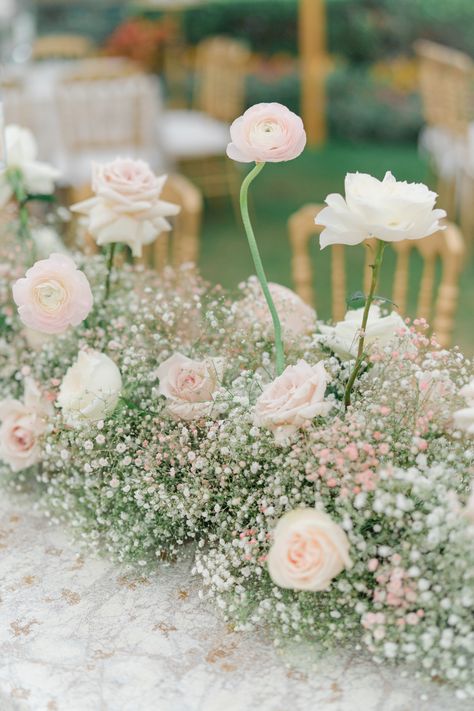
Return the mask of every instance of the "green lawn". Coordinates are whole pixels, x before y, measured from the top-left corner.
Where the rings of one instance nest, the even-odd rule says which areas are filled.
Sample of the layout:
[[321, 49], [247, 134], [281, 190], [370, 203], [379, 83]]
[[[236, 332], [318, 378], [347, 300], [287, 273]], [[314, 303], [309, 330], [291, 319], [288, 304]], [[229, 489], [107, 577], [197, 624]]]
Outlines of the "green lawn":
[[[319, 150], [308, 150], [297, 160], [284, 164], [268, 164], [252, 186], [252, 209], [256, 234], [269, 280], [291, 286], [290, 255], [286, 224], [289, 216], [302, 205], [308, 202], [321, 202], [329, 192], [342, 192], [345, 172], [367, 172], [382, 178], [386, 170], [391, 170], [397, 178], [412, 181], [430, 182], [429, 168], [420, 158], [415, 147], [411, 145], [375, 144], [350, 144], [332, 142]], [[200, 265], [204, 277], [232, 288], [254, 271], [243, 230], [236, 218], [230, 204], [225, 202], [220, 205], [215, 203], [207, 207], [203, 231]], [[470, 353], [474, 353], [474, 334], [472, 310], [474, 303], [474, 262], [471, 255], [461, 281], [461, 295], [456, 324], [455, 341]], [[315, 238], [313, 253], [318, 312], [323, 319], [330, 316], [329, 250], [320, 252]], [[349, 248], [348, 290], [352, 292], [361, 287], [363, 252], [362, 248]], [[389, 296], [391, 292], [391, 278], [393, 262], [388, 253], [378, 293]], [[412, 264], [413, 276], [411, 283], [410, 314], [414, 315], [413, 309], [416, 302], [417, 280], [420, 273], [420, 262], [415, 259]]]

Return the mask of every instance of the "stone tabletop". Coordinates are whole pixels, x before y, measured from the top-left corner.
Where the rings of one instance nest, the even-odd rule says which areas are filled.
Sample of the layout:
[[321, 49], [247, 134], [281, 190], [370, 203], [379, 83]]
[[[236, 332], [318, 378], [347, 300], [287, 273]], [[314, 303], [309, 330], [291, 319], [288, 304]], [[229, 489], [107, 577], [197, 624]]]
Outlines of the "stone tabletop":
[[280, 653], [263, 635], [232, 632], [209, 602], [199, 600], [196, 582], [190, 577], [191, 559], [160, 569], [150, 577], [119, 567], [106, 561], [82, 555], [64, 530], [50, 525], [42, 515], [23, 503], [3, 501], [0, 505], [0, 710], [7, 711], [289, 711], [444, 711], [466, 711], [474, 705], [456, 700], [448, 688], [415, 680], [396, 669], [374, 665], [360, 651], [348, 650], [318, 661], [316, 650], [310, 646], [289, 648]]

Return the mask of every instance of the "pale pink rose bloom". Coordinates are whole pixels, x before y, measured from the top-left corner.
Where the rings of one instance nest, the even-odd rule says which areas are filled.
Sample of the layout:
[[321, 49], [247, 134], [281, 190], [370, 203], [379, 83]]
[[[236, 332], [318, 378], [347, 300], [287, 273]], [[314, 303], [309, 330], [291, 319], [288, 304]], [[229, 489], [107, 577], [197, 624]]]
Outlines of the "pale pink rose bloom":
[[73, 260], [64, 254], [54, 253], [47, 259], [38, 261], [26, 272], [25, 276], [16, 281], [12, 288], [13, 298], [18, 307], [19, 316], [24, 324], [29, 328], [42, 333], [57, 334], [65, 332], [69, 326], [77, 326], [84, 320], [89, 313], [93, 305], [93, 297], [89, 283], [84, 273], [78, 270]]
[[224, 358], [211, 358], [201, 361], [193, 360], [177, 352], [161, 364], [157, 371], [159, 379], [159, 394], [166, 396], [168, 410], [175, 418], [189, 420], [197, 419], [211, 414], [215, 393], [219, 387], [224, 373]]
[[0, 419], [2, 423], [0, 429], [0, 458], [8, 464], [14, 472], [28, 468], [40, 461], [40, 449], [38, 445], [38, 438], [45, 432], [47, 420], [53, 413], [52, 405], [42, 395], [34, 381], [29, 378], [25, 380], [24, 402], [12, 399], [6, 399], [0, 402]]
[[[303, 301], [296, 293], [282, 285], [269, 282], [268, 286], [280, 319], [284, 340], [291, 340], [308, 334], [314, 331], [316, 327], [316, 313], [314, 309]], [[235, 307], [238, 320], [244, 328], [256, 322], [260, 324], [265, 335], [273, 337], [273, 325], [272, 318], [259, 283], [251, 282], [249, 295], [237, 303]]]
[[244, 114], [233, 122], [230, 128], [231, 141], [227, 147], [227, 154], [229, 158], [241, 162], [278, 162], [292, 160], [301, 154], [306, 144], [306, 135], [301, 118], [292, 112], [284, 105], [277, 103], [259, 103], [246, 110]]
[[301, 359], [294, 365], [287, 366], [283, 373], [264, 388], [255, 405], [254, 416], [254, 425], [267, 428], [273, 432], [278, 443], [283, 443], [303, 425], [309, 422], [317, 416], [326, 416], [332, 405], [324, 399], [329, 377], [322, 361], [313, 366]]
[[388, 171], [382, 181], [367, 174], [357, 173], [347, 173], [345, 180], [345, 198], [339, 194], [329, 194], [326, 199], [327, 206], [315, 216], [315, 223], [325, 227], [320, 236], [320, 248], [333, 244], [356, 245], [372, 237], [388, 242], [396, 242], [407, 239], [420, 239], [444, 228], [439, 220], [447, 215], [444, 210], [434, 208], [437, 195], [424, 184], [399, 181]]
[[273, 581], [279, 586], [283, 588], [316, 592], [326, 590], [333, 579], [344, 570], [353, 567], [349, 554], [350, 545], [344, 530], [325, 513], [311, 508], [300, 508], [285, 514], [279, 521], [273, 533], [273, 543], [268, 556], [268, 570]]
[[92, 163], [92, 188], [96, 196], [72, 206], [71, 209], [89, 217], [88, 230], [99, 246], [119, 242], [127, 244], [131, 249], [134, 256], [138, 257], [142, 256], [142, 247], [153, 242], [162, 232], [171, 230], [171, 226], [166, 218], [177, 214], [180, 210], [179, 206], [159, 199], [167, 176], [157, 177], [145, 161], [117, 158], [112, 162], [105, 164]]

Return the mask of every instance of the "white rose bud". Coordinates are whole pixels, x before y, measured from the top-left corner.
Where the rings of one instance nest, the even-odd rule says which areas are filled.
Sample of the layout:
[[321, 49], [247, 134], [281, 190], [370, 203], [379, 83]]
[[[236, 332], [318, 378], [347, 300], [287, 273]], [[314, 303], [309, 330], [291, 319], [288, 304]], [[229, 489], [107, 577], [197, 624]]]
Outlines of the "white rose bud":
[[[323, 343], [343, 359], [357, 357], [358, 342], [362, 321], [364, 308], [347, 311], [343, 321], [337, 322], [334, 327], [320, 324], [320, 329], [324, 336]], [[369, 310], [369, 314], [365, 334], [365, 347], [368, 348], [376, 343], [380, 346], [386, 345], [399, 333], [406, 330], [406, 326], [400, 315], [394, 311], [383, 317], [378, 306], [372, 305]]]
[[113, 411], [117, 404], [122, 387], [122, 381], [120, 371], [114, 362], [106, 355], [97, 351], [80, 351], [77, 360], [67, 371], [61, 384], [57, 401], [58, 406], [62, 409], [66, 422], [72, 426], [78, 426], [89, 421], [97, 421], [102, 419]]

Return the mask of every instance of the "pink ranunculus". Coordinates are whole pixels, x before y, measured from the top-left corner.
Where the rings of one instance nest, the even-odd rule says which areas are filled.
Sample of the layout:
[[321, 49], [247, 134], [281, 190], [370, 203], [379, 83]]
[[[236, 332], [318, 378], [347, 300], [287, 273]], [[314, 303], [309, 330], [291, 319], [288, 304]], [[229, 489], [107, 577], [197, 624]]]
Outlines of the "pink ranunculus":
[[246, 110], [244, 114], [233, 122], [230, 128], [231, 140], [227, 148], [227, 157], [240, 162], [280, 162], [294, 159], [301, 154], [306, 144], [306, 135], [301, 118], [280, 103], [259, 103]]
[[282, 443], [300, 427], [309, 422], [317, 416], [324, 416], [329, 412], [331, 405], [325, 398], [325, 392], [329, 377], [322, 361], [313, 366], [303, 360], [299, 360], [296, 365], [289, 365], [282, 374], [264, 388], [256, 403], [254, 413], [254, 424], [272, 430], [278, 443]]
[[177, 214], [180, 210], [179, 206], [159, 199], [167, 178], [166, 174], [157, 178], [145, 161], [119, 158], [107, 164], [93, 163], [92, 188], [96, 196], [72, 206], [72, 210], [89, 217], [88, 230], [99, 246], [119, 242], [126, 244], [130, 247], [134, 256], [141, 257], [142, 247], [153, 242], [162, 232], [171, 230], [171, 226], [166, 218]]
[[12, 399], [6, 399], [0, 402], [0, 419], [2, 423], [0, 429], [0, 458], [8, 464], [14, 472], [28, 468], [40, 460], [40, 449], [38, 445], [38, 437], [44, 433], [48, 417], [53, 414], [53, 409], [51, 404], [41, 393], [32, 379], [25, 379], [25, 385], [24, 398], [23, 402]]
[[333, 579], [344, 570], [353, 566], [349, 554], [350, 545], [344, 530], [325, 513], [311, 508], [300, 508], [287, 513], [279, 520], [273, 535], [274, 540], [268, 556], [268, 567], [271, 578], [279, 586], [283, 588], [316, 592], [326, 590]]
[[177, 418], [187, 420], [198, 419], [211, 413], [215, 392], [218, 388], [222, 379], [224, 368], [224, 360], [220, 358], [209, 358], [203, 361], [193, 360], [177, 352], [161, 364], [157, 372], [160, 381], [159, 388], [159, 393], [167, 398], [167, 406], [170, 413]]
[[76, 265], [70, 257], [57, 253], [52, 253], [48, 259], [38, 261], [26, 272], [25, 277], [21, 278], [14, 283], [12, 290], [14, 300], [18, 307], [18, 312], [23, 323], [29, 328], [42, 333], [57, 334], [65, 332], [69, 326], [77, 326], [87, 317], [93, 305], [93, 297], [89, 283], [84, 273], [77, 269]]

